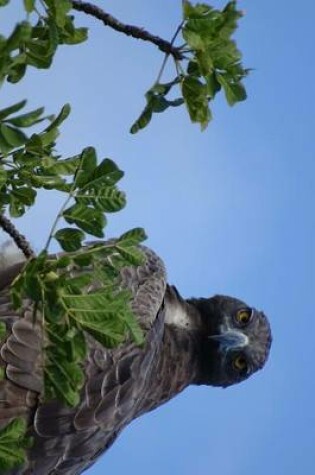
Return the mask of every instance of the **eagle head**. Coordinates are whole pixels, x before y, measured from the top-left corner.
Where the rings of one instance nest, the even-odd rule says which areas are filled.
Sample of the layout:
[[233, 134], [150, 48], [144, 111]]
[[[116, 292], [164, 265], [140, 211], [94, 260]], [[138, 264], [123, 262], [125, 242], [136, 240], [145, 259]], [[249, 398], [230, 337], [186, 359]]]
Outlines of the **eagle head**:
[[205, 384], [226, 387], [241, 382], [263, 367], [268, 357], [272, 340], [270, 325], [264, 313], [259, 311], [240, 300], [226, 296], [219, 295], [208, 299], [195, 299], [189, 300], [198, 310], [201, 317], [202, 327], [200, 350], [200, 374], [197, 384]]

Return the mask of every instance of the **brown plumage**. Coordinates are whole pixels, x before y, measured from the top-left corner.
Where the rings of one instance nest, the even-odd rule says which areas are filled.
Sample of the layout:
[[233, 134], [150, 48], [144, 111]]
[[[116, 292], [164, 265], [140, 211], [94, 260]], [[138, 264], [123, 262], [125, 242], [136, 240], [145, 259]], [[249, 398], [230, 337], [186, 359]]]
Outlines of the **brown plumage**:
[[240, 382], [262, 367], [267, 359], [271, 342], [270, 328], [266, 316], [238, 300], [227, 297], [218, 296], [208, 299], [183, 300], [175, 287], [168, 286], [163, 262], [150, 250], [143, 247], [146, 257], [145, 265], [135, 268], [125, 268], [121, 273], [121, 286], [131, 290], [133, 297], [133, 310], [146, 335], [145, 348], [139, 348], [129, 341], [114, 350], [107, 350], [91, 337], [87, 336], [89, 349], [85, 364], [86, 383], [82, 391], [80, 404], [72, 409], [57, 401], [45, 403], [41, 401], [42, 383], [42, 334], [39, 322], [33, 327], [31, 302], [25, 301], [19, 312], [12, 310], [8, 289], [11, 281], [20, 271], [22, 264], [16, 264], [0, 272], [0, 320], [6, 324], [8, 332], [6, 340], [0, 343], [0, 364], [5, 370], [5, 379], [0, 382], [0, 428], [18, 416], [23, 416], [28, 422], [29, 432], [34, 438], [34, 444], [28, 452], [28, 460], [26, 466], [7, 472], [11, 475], [76, 475], [88, 468], [113, 442], [124, 427], [138, 416], [157, 407], [177, 394], [190, 384], [201, 384], [225, 386]]

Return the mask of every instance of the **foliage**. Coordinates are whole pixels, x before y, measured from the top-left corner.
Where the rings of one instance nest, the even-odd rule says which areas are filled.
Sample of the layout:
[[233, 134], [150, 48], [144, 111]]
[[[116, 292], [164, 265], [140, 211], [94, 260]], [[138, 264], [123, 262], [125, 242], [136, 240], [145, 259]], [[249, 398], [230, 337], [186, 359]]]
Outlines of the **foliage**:
[[25, 437], [26, 427], [26, 422], [21, 418], [16, 418], [4, 428], [0, 430], [0, 471], [1, 473], [23, 463], [25, 455], [25, 449], [31, 445], [32, 441], [31, 439]]
[[[26, 19], [16, 25], [12, 32], [7, 38], [0, 36], [0, 84], [5, 80], [12, 83], [16, 83], [22, 79], [29, 65], [36, 68], [45, 69], [50, 68], [55, 53], [59, 45], [64, 44], [71, 45], [81, 43], [87, 39], [87, 28], [76, 28], [74, 24], [74, 17], [69, 14], [72, 7], [71, 1], [67, 0], [44, 0], [41, 2], [34, 0], [24, 0], [24, 5], [26, 12]], [[6, 5], [10, 1], [1, 1], [0, 6]], [[30, 16], [33, 12], [35, 21], [30, 21]], [[42, 11], [39, 9], [43, 6]]]
[[[153, 114], [162, 112], [169, 107], [176, 107], [182, 104], [186, 105], [191, 121], [200, 124], [202, 130], [206, 128], [212, 117], [211, 109], [209, 105], [219, 91], [223, 89], [227, 102], [231, 106], [238, 102], [246, 99], [246, 92], [241, 80], [248, 74], [249, 69], [244, 69], [241, 63], [241, 54], [237, 48], [235, 43], [231, 38], [237, 27], [237, 20], [243, 15], [236, 7], [236, 1], [229, 2], [222, 11], [217, 10], [206, 4], [198, 4], [194, 6], [187, 0], [183, 1], [183, 21], [180, 29], [185, 43], [178, 50], [184, 53], [184, 60], [175, 60], [176, 74], [175, 78], [170, 82], [164, 84], [159, 81], [165, 66], [165, 62], [157, 80], [153, 86], [146, 94], [146, 106], [140, 116], [131, 127], [131, 133], [135, 133], [148, 125]], [[174, 87], [179, 85], [181, 96], [173, 100], [168, 100], [166, 97]]]
[[[34, 319], [38, 311], [43, 319], [44, 329], [47, 337], [44, 352], [45, 359], [44, 372], [45, 395], [47, 399], [59, 398], [69, 405], [76, 405], [79, 401], [79, 392], [84, 382], [84, 375], [82, 365], [86, 355], [85, 333], [89, 333], [106, 347], [116, 346], [124, 340], [128, 332], [137, 344], [143, 344], [143, 334], [132, 314], [129, 304], [130, 297], [129, 292], [119, 289], [118, 282], [119, 270], [127, 265], [142, 263], [142, 254], [135, 247], [145, 236], [141, 229], [133, 229], [117, 239], [106, 243], [99, 242], [82, 249], [68, 253], [62, 256], [50, 257], [45, 250], [35, 259], [29, 261], [13, 285], [12, 292], [14, 305], [18, 308], [23, 304], [22, 299], [28, 297], [35, 302]], [[66, 234], [68, 229], [62, 229], [59, 233]]]
[[[44, 331], [44, 398], [49, 399], [57, 398], [69, 405], [77, 405], [84, 382], [83, 362], [87, 351], [86, 335], [90, 334], [106, 347], [117, 346], [129, 335], [140, 346], [143, 342], [142, 332], [131, 311], [129, 293], [119, 288], [119, 270], [128, 265], [140, 265], [143, 257], [138, 245], [147, 237], [141, 228], [131, 229], [115, 240], [84, 245], [86, 234], [103, 239], [108, 213], [120, 211], [126, 204], [125, 194], [116, 186], [124, 174], [109, 157], [98, 162], [94, 147], [87, 147], [75, 156], [63, 158], [56, 152], [56, 143], [61, 125], [71, 111], [67, 103], [57, 115], [44, 115], [44, 108], [25, 111], [26, 101], [22, 101], [0, 110], [0, 200], [1, 214], [7, 211], [12, 218], [22, 217], [35, 203], [39, 189], [58, 191], [65, 194], [65, 201], [55, 220], [43, 251], [35, 258], [29, 260], [12, 286], [12, 302], [19, 309], [27, 298], [33, 302], [34, 320], [41, 317]], [[192, 5], [188, 0], [183, 1], [183, 20], [173, 39], [181, 32], [185, 44], [178, 49], [183, 53], [183, 60], [175, 59], [176, 75], [172, 81], [164, 83], [160, 80], [167, 60], [166, 56], [156, 82], [146, 94], [146, 107], [130, 130], [134, 133], [148, 125], [153, 114], [185, 104], [191, 120], [200, 124], [203, 130], [211, 119], [209, 104], [220, 90], [224, 91], [227, 101], [231, 106], [247, 97], [241, 81], [248, 74], [241, 64], [241, 56], [231, 38], [241, 14], [236, 10], [236, 2], [231, 0], [221, 12], [205, 4]], [[69, 0], [24, 0], [25, 20], [17, 24], [8, 37], [0, 36], [0, 83], [19, 83], [30, 66], [39, 69], [49, 69], [59, 45], [74, 45], [87, 40], [87, 28], [76, 28], [71, 11], [73, 3]], [[7, 470], [23, 462], [27, 445], [25, 421], [17, 418], [0, 431], [0, 471]], [[53, 256], [49, 255], [49, 246], [54, 238], [66, 253]], [[173, 99], [168, 97], [176, 88], [180, 90], [180, 97]], [[4, 338], [6, 329], [0, 325], [0, 339]], [[0, 7], [7, 5], [10, 0], [0, 0]], [[60, 227], [60, 220], [66, 221], [66, 227]]]
[[[132, 316], [129, 305], [130, 297], [128, 293], [118, 290], [117, 280], [121, 266], [140, 264], [143, 257], [136, 247], [146, 236], [142, 229], [131, 230], [111, 243], [101, 243], [81, 249], [87, 234], [102, 238], [106, 224], [105, 213], [120, 211], [126, 204], [125, 194], [115, 186], [124, 174], [111, 159], [106, 158], [98, 163], [95, 150], [91, 147], [84, 149], [80, 155], [63, 159], [54, 152], [55, 140], [59, 133], [59, 127], [69, 114], [71, 106], [65, 105], [60, 112], [41, 132], [28, 136], [20, 129], [43, 122], [43, 109], [16, 115], [26, 103], [23, 101], [0, 111], [0, 130], [10, 130], [10, 139], [2, 149], [0, 202], [2, 209], [8, 207], [11, 216], [20, 217], [34, 204], [38, 189], [56, 190], [67, 194], [65, 202], [57, 217], [44, 250], [37, 258], [29, 261], [12, 288], [13, 301], [16, 308], [21, 308], [23, 298], [30, 298], [34, 303], [34, 307], [43, 317], [44, 329], [47, 335], [45, 374], [45, 395], [49, 398], [57, 397], [72, 405], [78, 403], [79, 395], [84, 379], [81, 366], [85, 353], [84, 331], [90, 333], [108, 348], [122, 342], [129, 331], [137, 343], [142, 343], [142, 334]], [[47, 251], [52, 238], [56, 239], [63, 250], [69, 253], [63, 258], [50, 259]], [[71, 226], [57, 229], [61, 217]], [[92, 291], [87, 290], [93, 283], [96, 288]]]

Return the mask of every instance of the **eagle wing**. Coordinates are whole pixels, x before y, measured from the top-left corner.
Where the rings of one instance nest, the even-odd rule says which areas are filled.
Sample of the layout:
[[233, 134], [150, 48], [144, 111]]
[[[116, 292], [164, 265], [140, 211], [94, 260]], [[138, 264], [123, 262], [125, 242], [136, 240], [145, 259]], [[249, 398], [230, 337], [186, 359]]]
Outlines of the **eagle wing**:
[[42, 346], [43, 336], [39, 318], [33, 326], [32, 302], [25, 300], [19, 312], [13, 310], [10, 301], [8, 275], [14, 276], [19, 272], [21, 265], [5, 271], [6, 275], [0, 272], [0, 319], [7, 326], [7, 337], [1, 344], [0, 363], [5, 373], [5, 377], [0, 383], [0, 427], [3, 427], [16, 417], [21, 416], [27, 420], [30, 435], [34, 438], [34, 445], [29, 449], [27, 464], [7, 473], [11, 475], [43, 474], [48, 475], [77, 475], [89, 467], [113, 442], [121, 430], [140, 413], [145, 401], [149, 381], [156, 364], [158, 353], [160, 349], [164, 327], [163, 301], [166, 284], [165, 268], [160, 258], [146, 247], [142, 247], [146, 259], [143, 265], [136, 267], [127, 267], [122, 269], [120, 278], [122, 287], [130, 290], [132, 294], [132, 309], [145, 333], [145, 348], [139, 348], [129, 341], [115, 349], [107, 350], [94, 339], [87, 334], [88, 354], [84, 366], [86, 379], [79, 405], [74, 408], [66, 406], [59, 401], [43, 402], [42, 397], [43, 377], [42, 373], [43, 361]]

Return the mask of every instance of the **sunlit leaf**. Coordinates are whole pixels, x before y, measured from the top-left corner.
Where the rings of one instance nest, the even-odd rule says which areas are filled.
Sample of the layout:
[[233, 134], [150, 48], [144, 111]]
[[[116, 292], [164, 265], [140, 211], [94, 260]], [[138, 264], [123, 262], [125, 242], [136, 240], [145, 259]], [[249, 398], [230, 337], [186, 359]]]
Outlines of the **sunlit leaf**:
[[54, 237], [59, 243], [64, 251], [71, 252], [75, 251], [81, 248], [83, 240], [85, 236], [84, 232], [78, 229], [68, 228], [63, 228], [55, 233]]
[[128, 243], [128, 245], [136, 245], [143, 241], [147, 239], [147, 237], [143, 228], [133, 228], [120, 236], [118, 240], [121, 243]]
[[65, 120], [66, 120], [69, 115], [71, 111], [71, 109], [70, 104], [65, 104], [62, 108], [60, 112], [57, 116], [46, 129], [46, 132], [51, 131], [49, 130], [55, 129]]
[[89, 181], [93, 174], [97, 166], [97, 158], [95, 149], [92, 147], [87, 147], [82, 151], [80, 159], [80, 164], [76, 175], [75, 182], [78, 188], [84, 187]]
[[116, 249], [127, 262], [128, 263], [132, 265], [140, 265], [144, 262], [144, 257], [141, 251], [135, 247], [126, 246], [123, 242], [118, 242], [115, 246]]
[[39, 118], [42, 114], [44, 112], [44, 108], [42, 107], [37, 109], [19, 116], [14, 117], [7, 120], [8, 123], [17, 127], [28, 127], [32, 126], [37, 123], [45, 119], [43, 118], [39, 119]]
[[9, 52], [13, 51], [21, 46], [31, 38], [32, 30], [32, 26], [28, 21], [24, 21], [20, 23], [17, 23], [12, 33], [8, 38], [6, 42], [5, 49], [5, 50]]
[[218, 81], [223, 87], [228, 104], [232, 106], [237, 102], [245, 100], [247, 96], [246, 91], [243, 85], [239, 82], [235, 83], [226, 79], [223, 75], [217, 74], [217, 77], [216, 75]]
[[192, 122], [200, 123], [202, 130], [206, 127], [211, 119], [211, 113], [208, 104], [207, 89], [205, 85], [200, 82], [197, 78], [191, 76], [187, 76], [183, 79], [182, 86], [182, 93]]
[[6, 108], [0, 110], [0, 120], [4, 119], [10, 115], [20, 110], [25, 106], [27, 101], [25, 100], [23, 100], [19, 102], [14, 104], [13, 105]]
[[87, 205], [91, 204], [95, 206], [95, 208], [105, 212], [116, 212], [122, 209], [126, 204], [126, 199], [125, 194], [114, 187], [104, 186], [93, 186], [93, 181], [92, 185], [88, 184], [85, 187], [82, 191], [76, 194], [76, 202]]
[[89, 234], [99, 237], [104, 237], [103, 229], [106, 223], [105, 217], [103, 213], [97, 210], [88, 207], [82, 204], [76, 204], [71, 207], [67, 209], [63, 212], [63, 216], [66, 221], [70, 224], [75, 224], [81, 229]]

